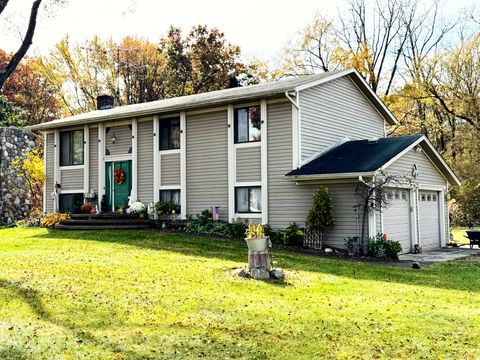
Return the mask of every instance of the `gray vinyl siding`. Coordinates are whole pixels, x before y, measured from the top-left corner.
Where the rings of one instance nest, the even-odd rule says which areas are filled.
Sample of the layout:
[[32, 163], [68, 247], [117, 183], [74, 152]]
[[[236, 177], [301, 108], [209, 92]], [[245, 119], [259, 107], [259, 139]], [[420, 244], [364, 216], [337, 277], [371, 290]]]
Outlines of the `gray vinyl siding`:
[[45, 156], [46, 160], [45, 167], [46, 180], [45, 184], [46, 188], [46, 208], [43, 210], [46, 212], [53, 212], [54, 208], [54, 203], [51, 194], [54, 190], [54, 150], [55, 152], [54, 143], [54, 133], [46, 134], [46, 141]]
[[414, 164], [417, 164], [418, 175], [416, 181], [418, 184], [428, 186], [439, 186], [446, 187], [446, 180], [428, 158], [423, 151], [419, 152], [412, 149], [385, 169], [386, 174], [396, 174], [411, 177]]
[[137, 154], [138, 158], [138, 171], [137, 190], [138, 200], [144, 203], [149, 203], [153, 201], [153, 150], [153, 120], [143, 122], [138, 122], [137, 134], [138, 138], [137, 144], [138, 144]]
[[227, 126], [227, 111], [218, 111], [216, 112], [186, 116], [186, 147], [187, 213], [192, 215], [199, 214], [201, 211], [214, 205], [220, 205], [220, 219], [228, 221], [228, 157]]
[[348, 76], [346, 76], [300, 91], [300, 111], [301, 157], [302, 161], [330, 147], [345, 137], [353, 140], [384, 136], [384, 118], [380, 115], [369, 101]]
[[64, 170], [60, 171], [60, 183], [63, 190], [80, 190], [83, 194], [84, 181], [83, 183], [84, 175], [84, 168], [79, 168], [77, 169], [72, 169]]
[[90, 190], [95, 192], [98, 194], [98, 152], [98, 128], [90, 128], [89, 131], [89, 184]]
[[165, 155], [161, 155], [161, 186], [175, 185], [180, 185], [180, 154], [169, 154]]
[[[111, 127], [107, 134], [106, 132], [105, 143], [106, 149], [108, 149], [110, 155], [119, 155], [128, 154], [132, 146], [132, 131], [128, 125], [121, 125], [119, 126]], [[112, 143], [112, 138], [114, 134], [116, 138], [115, 144]]]
[[[295, 222], [301, 226], [305, 226], [305, 221], [312, 202], [312, 194], [320, 186], [315, 184], [303, 185], [297, 185], [293, 182], [285, 179], [284, 175], [292, 169], [292, 140], [291, 136], [292, 116], [290, 102], [281, 104], [270, 104], [267, 109], [268, 129], [268, 180], [269, 202], [269, 224], [275, 228], [284, 228]], [[359, 227], [354, 207], [358, 200], [355, 194], [356, 183], [327, 185], [332, 199], [332, 203], [336, 225], [328, 235], [325, 244], [337, 247], [344, 247], [344, 239], [359, 235]]]
[[250, 182], [261, 181], [261, 149], [259, 145], [254, 147], [242, 148], [236, 148], [236, 182]]

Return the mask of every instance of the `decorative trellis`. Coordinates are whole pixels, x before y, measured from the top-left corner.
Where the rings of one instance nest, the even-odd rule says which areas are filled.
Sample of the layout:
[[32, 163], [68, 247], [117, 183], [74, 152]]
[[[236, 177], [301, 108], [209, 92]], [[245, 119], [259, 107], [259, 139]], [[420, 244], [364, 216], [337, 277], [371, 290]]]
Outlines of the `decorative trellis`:
[[309, 248], [317, 250], [321, 250], [323, 245], [323, 243], [324, 233], [321, 232], [317, 230], [313, 230], [306, 227], [303, 245], [305, 248]]

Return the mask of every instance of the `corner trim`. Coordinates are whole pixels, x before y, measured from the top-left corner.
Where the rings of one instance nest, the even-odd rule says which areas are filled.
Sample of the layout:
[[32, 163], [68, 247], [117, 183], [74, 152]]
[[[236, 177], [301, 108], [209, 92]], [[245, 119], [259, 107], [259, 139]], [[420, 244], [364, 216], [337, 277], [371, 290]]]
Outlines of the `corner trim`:
[[105, 127], [103, 123], [99, 123], [98, 126], [98, 196], [97, 200], [98, 204], [99, 212], [102, 212], [101, 208], [101, 204], [102, 198], [105, 193], [105, 166], [104, 162], [105, 146]]
[[154, 204], [159, 201], [160, 179], [160, 166], [159, 143], [159, 116], [154, 114], [153, 119], [153, 183], [154, 181], [153, 188], [153, 200]]
[[90, 129], [88, 125], [85, 125], [84, 128], [84, 194], [88, 193], [89, 192], [90, 184], [90, 177], [89, 179], [90, 171], [90, 150], [89, 152], [90, 146]]
[[186, 112], [182, 111], [180, 114], [180, 205], [183, 210], [181, 216], [182, 220], [186, 218], [187, 208], [187, 195], [186, 193], [187, 189], [186, 166], [186, 153], [187, 149], [186, 146]]
[[138, 199], [138, 121], [135, 117], [132, 121], [132, 178], [131, 202], [136, 202]]
[[235, 193], [236, 169], [235, 149], [234, 144], [234, 105], [228, 105], [227, 112], [227, 143], [228, 165], [228, 221], [231, 222], [235, 219]]

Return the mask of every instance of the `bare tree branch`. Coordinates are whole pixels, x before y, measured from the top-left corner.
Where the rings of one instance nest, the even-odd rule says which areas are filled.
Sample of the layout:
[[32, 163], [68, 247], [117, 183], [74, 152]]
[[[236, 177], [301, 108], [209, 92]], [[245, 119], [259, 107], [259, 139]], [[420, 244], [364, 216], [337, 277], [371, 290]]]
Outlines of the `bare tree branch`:
[[41, 4], [42, 0], [35, 0], [32, 5], [29, 22], [28, 28], [24, 38], [20, 47], [11, 59], [9, 63], [5, 69], [0, 73], [0, 90], [1, 90], [5, 82], [15, 69], [26, 54], [28, 50], [32, 43], [33, 38], [36, 26], [37, 17], [40, 4]]
[[9, 1], [10, 0], [0, 0], [0, 13], [1, 15], [3, 11], [7, 5]]

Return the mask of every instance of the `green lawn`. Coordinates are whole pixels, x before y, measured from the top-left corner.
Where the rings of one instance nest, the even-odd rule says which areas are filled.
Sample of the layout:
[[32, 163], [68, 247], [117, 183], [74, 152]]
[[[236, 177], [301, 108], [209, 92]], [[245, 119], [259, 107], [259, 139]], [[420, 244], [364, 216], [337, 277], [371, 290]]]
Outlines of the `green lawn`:
[[[469, 229], [467, 227], [464, 227], [460, 228], [453, 228], [451, 231], [451, 232], [453, 236], [453, 242], [455, 242], [459, 244], [465, 244], [469, 243], [469, 242], [468, 238], [465, 237], [466, 233], [466, 232], [464, 231]], [[480, 230], [479, 228], [475, 228], [475, 229]]]
[[39, 229], [0, 229], [0, 359], [133, 359], [156, 358], [166, 359], [191, 358], [299, 359], [326, 358], [453, 358], [474, 359], [480, 357], [480, 257], [415, 270], [316, 257], [284, 252], [274, 252], [274, 260], [287, 271], [286, 283], [253, 281], [234, 276], [231, 270], [242, 266], [246, 259], [246, 246], [242, 243], [142, 232], [64, 232]]

